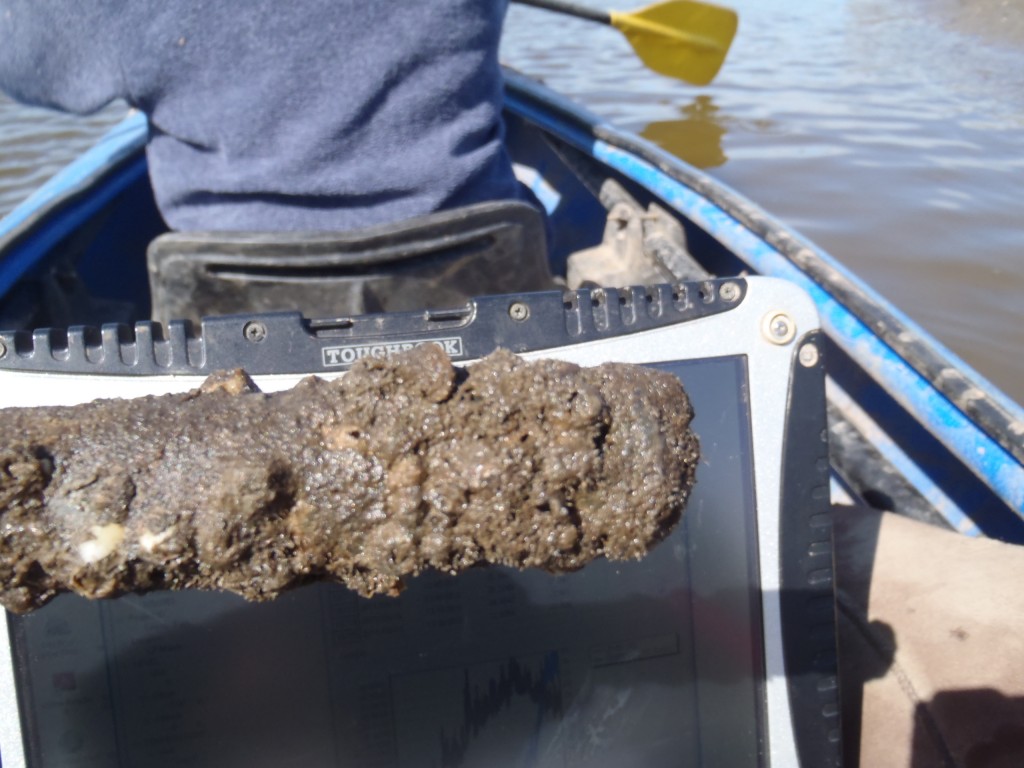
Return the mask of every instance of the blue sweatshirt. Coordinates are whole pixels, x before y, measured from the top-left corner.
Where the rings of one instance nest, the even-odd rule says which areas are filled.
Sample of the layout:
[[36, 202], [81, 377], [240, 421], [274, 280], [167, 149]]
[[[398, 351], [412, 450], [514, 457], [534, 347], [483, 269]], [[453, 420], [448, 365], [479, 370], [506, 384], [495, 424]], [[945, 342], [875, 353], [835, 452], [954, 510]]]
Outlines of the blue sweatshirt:
[[119, 98], [148, 114], [151, 134], [147, 152], [156, 200], [168, 225], [180, 230], [343, 230], [481, 201], [522, 196], [504, 148], [501, 118], [502, 80], [496, 53], [508, 0], [0, 0], [0, 88], [21, 102], [87, 114]]

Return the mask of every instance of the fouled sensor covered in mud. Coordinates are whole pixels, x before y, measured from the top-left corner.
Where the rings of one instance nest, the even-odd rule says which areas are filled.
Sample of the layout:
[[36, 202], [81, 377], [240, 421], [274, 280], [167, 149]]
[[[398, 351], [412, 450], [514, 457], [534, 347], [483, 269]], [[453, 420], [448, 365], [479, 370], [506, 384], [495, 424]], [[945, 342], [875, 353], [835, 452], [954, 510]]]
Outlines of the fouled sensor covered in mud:
[[59, 407], [0, 410], [0, 600], [9, 611], [27, 612], [65, 591], [96, 598], [161, 589], [225, 590], [259, 601], [311, 580], [336, 580], [363, 595], [397, 594], [406, 578], [430, 568], [453, 573], [486, 563], [559, 572], [576, 570], [595, 558], [638, 558], [666, 535], [680, 518], [694, 480], [698, 451], [689, 401], [675, 375], [637, 366], [606, 364], [591, 369], [552, 360], [528, 362], [502, 350], [465, 369], [456, 369], [439, 347], [427, 344], [388, 360], [364, 360], [338, 381], [309, 378], [284, 393], [261, 394], [243, 372], [215, 375], [191, 393]]

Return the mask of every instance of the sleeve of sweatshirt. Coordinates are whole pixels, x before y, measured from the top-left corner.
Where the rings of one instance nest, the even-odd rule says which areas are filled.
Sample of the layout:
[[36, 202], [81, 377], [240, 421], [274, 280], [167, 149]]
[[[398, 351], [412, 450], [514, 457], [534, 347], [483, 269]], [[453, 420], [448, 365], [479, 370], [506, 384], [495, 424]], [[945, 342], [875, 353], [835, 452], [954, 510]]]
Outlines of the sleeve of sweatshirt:
[[28, 104], [82, 114], [93, 112], [125, 94], [116, 33], [118, 20], [114, 3], [103, 0], [0, 0], [0, 89], [16, 100]]

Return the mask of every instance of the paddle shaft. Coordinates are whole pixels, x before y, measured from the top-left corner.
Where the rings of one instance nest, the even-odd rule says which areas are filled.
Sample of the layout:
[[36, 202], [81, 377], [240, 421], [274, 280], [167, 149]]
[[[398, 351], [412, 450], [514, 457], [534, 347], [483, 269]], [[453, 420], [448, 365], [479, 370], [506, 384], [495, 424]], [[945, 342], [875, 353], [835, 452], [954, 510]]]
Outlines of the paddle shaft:
[[609, 25], [613, 24], [610, 12], [594, 9], [563, 0], [512, 0], [522, 5], [527, 5]]

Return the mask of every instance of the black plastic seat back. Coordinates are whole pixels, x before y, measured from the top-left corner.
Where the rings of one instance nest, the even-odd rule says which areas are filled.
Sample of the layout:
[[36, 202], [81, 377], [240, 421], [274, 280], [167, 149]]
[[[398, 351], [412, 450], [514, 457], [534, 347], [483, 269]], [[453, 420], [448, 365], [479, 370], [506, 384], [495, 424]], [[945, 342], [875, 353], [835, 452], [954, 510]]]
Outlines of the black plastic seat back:
[[544, 216], [536, 208], [518, 201], [487, 202], [389, 225], [346, 232], [256, 232], [168, 233], [153, 240], [147, 252], [153, 319], [166, 323], [173, 318], [197, 321], [204, 316], [298, 310], [308, 317], [331, 318], [377, 312], [460, 307], [472, 296], [550, 289], [553, 285], [548, 264]]

